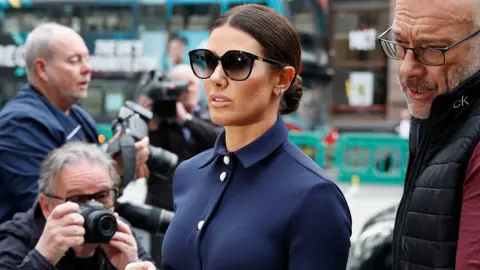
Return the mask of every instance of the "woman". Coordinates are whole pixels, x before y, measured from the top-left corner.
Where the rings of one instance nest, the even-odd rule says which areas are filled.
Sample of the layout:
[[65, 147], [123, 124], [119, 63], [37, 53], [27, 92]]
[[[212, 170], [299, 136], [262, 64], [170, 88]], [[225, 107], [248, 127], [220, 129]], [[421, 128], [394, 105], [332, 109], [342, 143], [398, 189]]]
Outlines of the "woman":
[[347, 204], [338, 188], [310, 158], [288, 140], [288, 132], [279, 115], [294, 112], [298, 107], [302, 93], [301, 79], [297, 75], [300, 66], [301, 52], [299, 37], [288, 20], [270, 8], [252, 4], [235, 7], [216, 20], [212, 26], [206, 49], [193, 50], [189, 54], [192, 68], [196, 76], [204, 80], [212, 121], [226, 128], [218, 138], [213, 149], [204, 152], [180, 164], [175, 173], [173, 190], [174, 196], [175, 216], [166, 234], [163, 245], [163, 259], [164, 269], [187, 270], [279, 270], [283, 269], [316, 270], [320, 269], [345, 270], [350, 243], [351, 219]]

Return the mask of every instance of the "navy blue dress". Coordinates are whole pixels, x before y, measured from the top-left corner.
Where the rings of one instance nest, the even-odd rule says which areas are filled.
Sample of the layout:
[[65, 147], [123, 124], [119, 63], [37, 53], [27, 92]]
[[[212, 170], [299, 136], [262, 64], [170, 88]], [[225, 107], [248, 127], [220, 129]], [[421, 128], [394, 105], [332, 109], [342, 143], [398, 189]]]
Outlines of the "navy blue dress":
[[225, 132], [219, 136], [213, 149], [204, 152], [180, 164], [175, 173], [173, 190], [175, 210], [175, 216], [165, 236], [163, 247], [163, 262], [165, 270], [298, 270], [345, 270], [350, 246], [351, 226], [351, 218], [348, 206], [341, 192], [335, 184], [329, 180], [322, 169], [296, 146], [288, 140], [288, 131], [280, 117], [273, 126], [258, 139], [235, 152], [228, 153], [225, 146]]

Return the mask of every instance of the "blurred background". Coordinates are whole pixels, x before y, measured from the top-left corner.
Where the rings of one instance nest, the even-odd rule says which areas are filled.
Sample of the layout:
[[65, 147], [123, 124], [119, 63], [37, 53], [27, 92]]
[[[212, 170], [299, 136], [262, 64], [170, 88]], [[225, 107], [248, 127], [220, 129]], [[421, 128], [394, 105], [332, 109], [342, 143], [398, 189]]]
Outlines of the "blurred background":
[[[54, 21], [71, 27], [80, 33], [85, 40], [91, 54], [90, 62], [94, 71], [88, 97], [81, 105], [95, 117], [102, 141], [108, 140], [111, 135], [111, 123], [126, 100], [137, 100], [136, 86], [141, 74], [153, 70], [166, 72], [175, 64], [188, 62], [187, 53], [192, 49], [204, 47], [209, 33], [209, 26], [218, 16], [234, 6], [247, 3], [256, 3], [269, 6], [286, 16], [299, 32], [302, 44], [302, 65], [300, 73], [306, 86], [299, 112], [284, 118], [291, 132], [291, 139], [318, 163], [340, 186], [348, 200], [353, 217], [352, 254], [349, 269], [389, 269], [389, 248], [396, 206], [400, 199], [407, 160], [408, 111], [396, 77], [396, 64], [386, 58], [376, 38], [389, 27], [392, 20], [394, 0], [141, 0], [0, 0], [0, 107], [10, 100], [26, 81], [23, 57], [23, 45], [29, 32], [41, 23]], [[138, 195], [139, 183], [132, 183], [133, 200], [143, 200]]]

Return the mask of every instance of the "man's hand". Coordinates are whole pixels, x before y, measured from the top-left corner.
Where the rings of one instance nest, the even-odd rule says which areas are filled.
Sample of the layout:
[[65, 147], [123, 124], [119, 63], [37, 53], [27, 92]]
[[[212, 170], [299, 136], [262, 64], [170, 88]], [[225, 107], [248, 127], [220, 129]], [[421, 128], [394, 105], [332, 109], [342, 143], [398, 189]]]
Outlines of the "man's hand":
[[145, 164], [138, 168], [137, 167], [136, 172], [134, 177], [135, 179], [144, 178], [148, 179], [150, 176], [150, 171], [147, 165]]
[[45, 259], [54, 265], [56, 265], [69, 248], [81, 245], [84, 243], [84, 238], [85, 230], [83, 226], [84, 222], [84, 218], [79, 214], [74, 211], [79, 210], [79, 205], [71, 202], [66, 202], [54, 208], [54, 209], [47, 219], [43, 232], [35, 248]]
[[118, 230], [108, 244], [102, 244], [101, 246], [112, 265], [119, 269], [125, 269], [129, 263], [136, 262], [138, 261], [138, 250], [136, 241], [128, 225], [121, 220], [119, 218], [118, 214], [114, 213], [117, 219], [118, 226]]
[[153, 263], [147, 261], [145, 262], [140, 262], [132, 263], [128, 264], [125, 270], [156, 270], [156, 268]]
[[[135, 143], [136, 159], [136, 168], [135, 179], [142, 178], [148, 178], [150, 174], [149, 170], [146, 164], [148, 160], [149, 156], [149, 148], [148, 150], [149, 142], [149, 138], [145, 136], [142, 140]], [[123, 174], [123, 161], [120, 153], [113, 156], [113, 158], [117, 165], [117, 172], [121, 177]], [[119, 137], [119, 133], [116, 133], [112, 138], [109, 143], [110, 144]]]
[[177, 117], [177, 121], [181, 123], [183, 123], [187, 121], [191, 115], [192, 114], [188, 113], [185, 107], [182, 102], [178, 101], [177, 101], [176, 105]]
[[147, 109], [150, 110], [152, 109], [152, 102], [153, 104], [152, 100], [144, 95], [142, 95], [139, 97], [138, 104]]
[[150, 138], [146, 137], [142, 139], [142, 140], [135, 143], [136, 157], [136, 169], [138, 169], [145, 165], [148, 160], [149, 156], [149, 148], [148, 150], [149, 143], [149, 139]]

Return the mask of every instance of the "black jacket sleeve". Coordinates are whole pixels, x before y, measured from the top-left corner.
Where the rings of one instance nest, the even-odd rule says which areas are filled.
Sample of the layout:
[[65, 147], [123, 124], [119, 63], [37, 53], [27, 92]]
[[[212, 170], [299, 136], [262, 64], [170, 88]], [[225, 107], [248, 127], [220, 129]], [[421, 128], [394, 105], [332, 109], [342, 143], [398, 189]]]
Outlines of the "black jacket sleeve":
[[223, 129], [223, 127], [218, 126], [207, 120], [201, 119], [202, 118], [193, 117], [192, 121], [186, 121], [185, 126], [191, 131], [193, 136], [201, 141], [202, 144], [211, 146], [207, 148], [209, 148], [213, 146], [215, 142], [217, 137]]
[[55, 270], [56, 267], [47, 261], [39, 252], [34, 249], [30, 249], [26, 246], [24, 242], [17, 238], [11, 235], [5, 234], [0, 234], [0, 269], [5, 270]]

